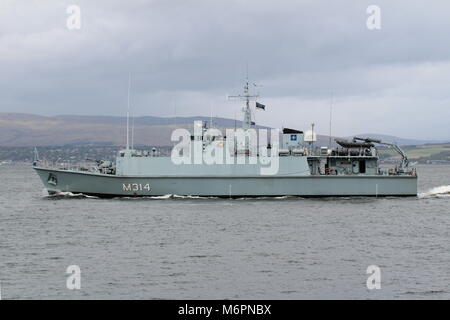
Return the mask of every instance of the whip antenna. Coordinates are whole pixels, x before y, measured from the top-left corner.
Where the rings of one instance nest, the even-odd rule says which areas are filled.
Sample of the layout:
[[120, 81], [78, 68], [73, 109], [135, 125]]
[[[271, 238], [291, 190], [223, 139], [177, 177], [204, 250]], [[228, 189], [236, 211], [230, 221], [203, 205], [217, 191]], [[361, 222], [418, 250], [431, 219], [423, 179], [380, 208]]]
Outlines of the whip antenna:
[[127, 127], [126, 144], [126, 150], [129, 150], [129, 145], [130, 147], [129, 140], [129, 126], [130, 108], [130, 96], [131, 78], [131, 73], [129, 73], [128, 90], [127, 107]]

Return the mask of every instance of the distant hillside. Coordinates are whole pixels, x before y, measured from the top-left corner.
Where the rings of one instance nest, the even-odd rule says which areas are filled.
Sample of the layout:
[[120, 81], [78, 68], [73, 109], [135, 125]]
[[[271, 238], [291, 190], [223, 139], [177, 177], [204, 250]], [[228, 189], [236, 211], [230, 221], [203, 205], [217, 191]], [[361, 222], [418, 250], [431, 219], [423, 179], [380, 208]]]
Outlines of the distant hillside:
[[[8, 113], [0, 113], [0, 146], [52, 146], [93, 144], [100, 145], [124, 145], [126, 137], [126, 119], [122, 117], [100, 116], [85, 116], [67, 115], [48, 117], [28, 114]], [[210, 122], [211, 117], [181, 117], [168, 118], [147, 116], [134, 118], [135, 128], [135, 145], [167, 146], [172, 144], [170, 137], [173, 130], [178, 127], [192, 130], [194, 121], [198, 120]], [[214, 125], [220, 128], [231, 128], [235, 126], [241, 127], [242, 122], [218, 117], [212, 119]], [[268, 128], [260, 126], [258, 128]]]
[[[403, 146], [402, 148], [407, 154], [409, 159], [413, 161], [417, 161], [421, 163], [427, 163], [435, 161], [445, 161], [446, 163], [450, 163], [450, 143], [446, 143], [442, 144], [431, 144], [417, 145]], [[382, 158], [386, 160], [395, 159], [400, 159], [399, 154], [395, 151], [391, 149], [385, 149], [381, 151]]]
[[387, 135], [368, 133], [362, 133], [364, 134], [359, 134], [354, 136], [361, 137], [368, 137], [381, 140], [385, 142], [389, 142], [398, 144], [399, 145], [419, 145], [437, 143], [449, 142], [450, 141], [430, 140], [424, 140], [408, 139]]
[[[126, 121], [125, 117], [101, 116], [88, 116], [66, 115], [48, 117], [28, 114], [10, 113], [0, 113], [0, 146], [52, 146], [75, 145], [101, 145], [120, 146], [125, 144], [126, 130]], [[172, 145], [170, 138], [172, 132], [175, 128], [180, 127], [192, 130], [194, 120], [211, 121], [210, 117], [197, 116], [193, 117], [173, 117], [169, 118], [146, 116], [135, 118], [135, 145], [165, 146]], [[421, 141], [374, 134], [360, 134], [356, 136], [380, 138], [387, 141], [395, 141], [401, 145], [416, 145], [429, 143], [433, 141]], [[214, 125], [220, 128], [233, 128], [236, 124], [239, 128], [243, 122], [231, 119], [214, 117], [213, 121]], [[329, 136], [319, 135], [316, 145], [325, 146], [329, 145]], [[335, 145], [333, 136], [332, 145]]]

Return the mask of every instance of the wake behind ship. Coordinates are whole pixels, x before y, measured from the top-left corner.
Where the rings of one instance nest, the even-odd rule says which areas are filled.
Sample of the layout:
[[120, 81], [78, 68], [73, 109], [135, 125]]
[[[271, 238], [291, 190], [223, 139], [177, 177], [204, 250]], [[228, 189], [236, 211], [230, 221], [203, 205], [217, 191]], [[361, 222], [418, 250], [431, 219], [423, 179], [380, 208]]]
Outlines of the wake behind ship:
[[[410, 164], [406, 155], [397, 145], [384, 142], [376, 139], [356, 137], [350, 140], [336, 139], [337, 147], [318, 147], [314, 145], [315, 139], [314, 129], [307, 132], [285, 128], [278, 134], [271, 134], [271, 140], [261, 145], [262, 139], [257, 139], [256, 146], [249, 143], [251, 137], [259, 134], [253, 127], [251, 102], [259, 96], [249, 94], [249, 82], [247, 81], [242, 95], [234, 96], [246, 102], [243, 108], [244, 118], [242, 128], [227, 129], [226, 134], [215, 128], [209, 128], [205, 122], [196, 123], [193, 134], [189, 134], [187, 143], [172, 152], [172, 156], [163, 156], [155, 150], [136, 150], [128, 145], [128, 124], [127, 127], [127, 148], [118, 152], [115, 163], [108, 161], [98, 161], [95, 166], [86, 167], [82, 166], [54, 167], [35, 160], [34, 168], [50, 194], [65, 192], [79, 193], [103, 197], [134, 197], [171, 195], [231, 197], [289, 196], [312, 197], [351, 196], [417, 196], [417, 176], [415, 167]], [[381, 169], [379, 162], [379, 156], [376, 145], [384, 145], [394, 149], [400, 154], [401, 159], [398, 165], [389, 169]], [[265, 105], [255, 102], [256, 109], [265, 109]]]

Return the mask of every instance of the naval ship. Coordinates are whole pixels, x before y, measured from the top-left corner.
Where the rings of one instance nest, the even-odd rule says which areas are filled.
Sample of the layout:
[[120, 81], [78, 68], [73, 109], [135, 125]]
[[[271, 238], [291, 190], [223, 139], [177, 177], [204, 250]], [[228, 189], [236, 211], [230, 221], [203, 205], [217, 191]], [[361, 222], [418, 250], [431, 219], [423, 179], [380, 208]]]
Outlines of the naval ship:
[[[287, 196], [310, 197], [393, 196], [417, 196], [417, 174], [414, 165], [410, 163], [405, 153], [398, 145], [367, 137], [355, 137], [351, 139], [335, 139], [336, 146], [315, 146], [316, 138], [313, 125], [311, 130], [305, 132], [289, 128], [284, 128], [276, 134], [270, 135], [271, 140], [265, 143], [263, 150], [250, 146], [248, 140], [238, 141], [235, 136], [231, 139], [227, 139], [239, 132], [248, 137], [256, 127], [254, 120], [254, 109], [265, 109], [265, 105], [255, 102], [259, 95], [250, 93], [250, 85], [247, 78], [243, 94], [232, 97], [241, 99], [245, 104], [242, 109], [244, 116], [241, 128], [228, 129], [226, 135], [219, 133], [213, 134], [205, 121], [194, 124], [194, 133], [189, 135], [187, 144], [180, 148], [174, 147], [171, 155], [164, 155], [154, 148], [150, 150], [136, 150], [129, 142], [129, 113], [127, 117], [127, 131], [126, 148], [119, 151], [115, 161], [96, 161], [95, 165], [87, 166], [80, 165], [68, 166], [48, 165], [37, 159], [33, 163], [33, 167], [50, 195], [65, 192], [101, 197], [150, 197], [171, 195], [213, 197], [274, 197]], [[400, 154], [399, 163], [389, 168], [381, 168], [378, 146], [392, 148]], [[223, 147], [227, 161], [202, 161], [202, 156], [211, 155], [211, 146]], [[275, 171], [269, 167], [276, 162]]]

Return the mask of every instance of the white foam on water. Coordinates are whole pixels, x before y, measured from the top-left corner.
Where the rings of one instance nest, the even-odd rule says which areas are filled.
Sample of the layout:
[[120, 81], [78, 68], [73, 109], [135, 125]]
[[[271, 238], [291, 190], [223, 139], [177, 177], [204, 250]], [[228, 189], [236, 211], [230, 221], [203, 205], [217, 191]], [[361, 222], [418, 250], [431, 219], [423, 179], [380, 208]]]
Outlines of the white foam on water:
[[215, 199], [218, 197], [204, 196], [195, 196], [191, 195], [185, 196], [177, 195], [173, 195], [173, 198], [184, 199]]
[[235, 197], [232, 199], [237, 200], [277, 200], [294, 199], [302, 199], [302, 197], [298, 196], [266, 196], [248, 197], [243, 196], [241, 197]]
[[426, 192], [422, 193], [421, 193], [417, 196], [420, 198], [441, 197], [450, 197], [450, 185], [445, 185], [443, 186], [435, 187]]
[[168, 195], [158, 196], [153, 196], [147, 197], [145, 198], [154, 199], [169, 199], [173, 198], [173, 195], [171, 194], [166, 194]]
[[95, 196], [91, 196], [80, 193], [64, 192], [59, 192], [51, 195], [47, 193], [48, 194], [44, 194], [44, 197], [53, 198], [89, 198], [96, 199], [99, 198]]
[[167, 195], [158, 196], [154, 196], [134, 197], [116, 197], [115, 199], [136, 200], [148, 199], [155, 200], [179, 199], [217, 199], [217, 197], [205, 196], [195, 196], [189, 195], [185, 196], [183, 195], [169, 194], [165, 194]]

